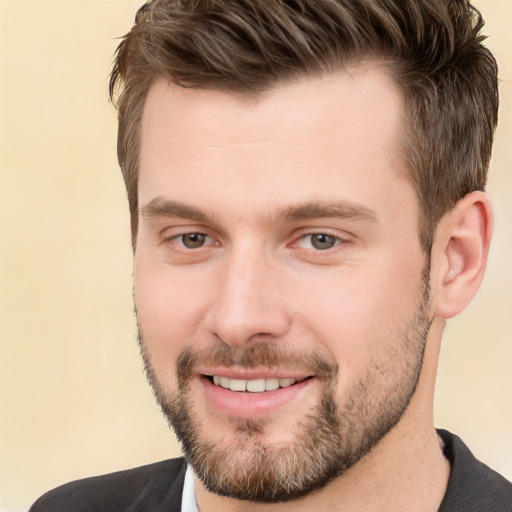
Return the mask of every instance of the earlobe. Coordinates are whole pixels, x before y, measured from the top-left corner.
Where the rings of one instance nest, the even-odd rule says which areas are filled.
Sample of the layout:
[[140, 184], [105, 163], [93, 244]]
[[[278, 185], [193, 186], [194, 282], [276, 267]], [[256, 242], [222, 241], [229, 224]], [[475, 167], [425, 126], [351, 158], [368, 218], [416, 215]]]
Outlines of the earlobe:
[[481, 283], [485, 270], [490, 243], [492, 235], [493, 217], [487, 194], [479, 191], [475, 191], [465, 196], [441, 221], [438, 227], [434, 248], [437, 265], [437, 276], [435, 306], [435, 314], [441, 318], [448, 319], [460, 313], [471, 301], [475, 295]]

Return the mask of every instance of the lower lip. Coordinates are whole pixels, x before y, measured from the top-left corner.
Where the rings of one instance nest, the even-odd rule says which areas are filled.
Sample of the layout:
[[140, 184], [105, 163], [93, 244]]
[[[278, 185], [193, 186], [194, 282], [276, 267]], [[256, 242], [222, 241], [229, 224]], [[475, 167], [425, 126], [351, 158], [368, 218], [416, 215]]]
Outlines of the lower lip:
[[200, 380], [204, 390], [207, 401], [215, 410], [218, 413], [228, 417], [243, 419], [254, 419], [269, 415], [295, 400], [300, 393], [313, 384], [316, 379], [310, 378], [285, 388], [280, 388], [276, 390], [257, 393], [232, 391], [213, 384], [207, 377], [201, 377]]

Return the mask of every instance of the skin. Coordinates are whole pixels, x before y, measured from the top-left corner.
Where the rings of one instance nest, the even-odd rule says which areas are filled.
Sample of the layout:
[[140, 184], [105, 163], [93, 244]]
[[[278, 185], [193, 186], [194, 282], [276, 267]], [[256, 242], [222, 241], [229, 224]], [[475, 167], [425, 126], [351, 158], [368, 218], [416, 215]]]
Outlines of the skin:
[[[239, 354], [257, 344], [277, 345], [290, 353], [318, 354], [339, 368], [335, 391], [336, 403], [343, 407], [352, 388], [375, 361], [389, 359], [398, 326], [406, 325], [414, 313], [426, 260], [418, 238], [419, 207], [414, 189], [398, 157], [404, 105], [398, 88], [381, 66], [367, 66], [278, 86], [259, 98], [246, 99], [225, 92], [184, 89], [160, 79], [150, 89], [143, 118], [139, 194], [140, 213], [135, 256], [135, 294], [137, 311], [148, 359], [162, 392], [171, 397], [177, 393], [176, 360], [189, 346], [199, 351], [226, 344]], [[450, 470], [433, 427], [432, 404], [438, 353], [445, 319], [458, 313], [471, 300], [482, 278], [493, 220], [485, 194], [476, 192], [466, 197], [439, 224], [432, 253], [430, 317], [432, 321], [418, 386], [406, 413], [376, 447], [343, 475], [301, 501], [269, 505], [243, 502], [214, 495], [196, 481], [196, 495], [201, 511], [229, 510], [409, 510], [413, 502], [417, 511], [436, 511], [444, 494]], [[265, 406], [257, 397], [251, 407], [241, 405], [239, 413], [217, 407], [201, 381], [201, 373], [211, 371], [212, 367], [199, 369], [190, 382], [190, 396], [204, 436], [211, 442], [227, 444], [236, 439], [240, 420], [250, 418], [255, 407], [257, 419], [264, 420], [264, 439], [268, 446], [284, 446], [296, 439], [296, 426], [318, 402], [321, 387], [315, 378], [278, 405]], [[311, 234], [326, 233], [336, 241], [332, 247], [321, 251], [312, 246]], [[182, 244], [185, 233], [207, 234], [204, 245], [191, 250]], [[383, 375], [373, 391], [385, 399], [394, 375]], [[241, 368], [215, 368], [230, 377], [241, 376]], [[324, 206], [336, 204], [337, 215], [327, 215]], [[261, 368], [257, 376], [270, 376]]]

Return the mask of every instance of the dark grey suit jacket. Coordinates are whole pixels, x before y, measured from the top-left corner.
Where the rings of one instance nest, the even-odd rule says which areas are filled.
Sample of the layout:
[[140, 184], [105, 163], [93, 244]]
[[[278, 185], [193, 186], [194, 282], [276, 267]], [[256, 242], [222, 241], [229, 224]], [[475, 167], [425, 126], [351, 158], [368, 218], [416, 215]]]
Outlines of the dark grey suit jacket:
[[180, 512], [183, 486], [186, 468], [186, 464], [183, 458], [164, 461], [128, 470], [71, 482], [55, 489], [45, 494], [31, 507], [30, 512]]
[[[182, 492], [186, 467], [185, 460], [179, 458], [98, 477], [89, 478], [66, 484], [42, 496], [31, 508], [29, 512], [180, 512]], [[445, 443], [444, 452], [452, 467], [446, 494], [438, 512], [512, 512], [512, 484], [498, 474], [476, 459], [460, 439], [446, 431], [438, 430]], [[415, 508], [411, 504], [411, 512]]]

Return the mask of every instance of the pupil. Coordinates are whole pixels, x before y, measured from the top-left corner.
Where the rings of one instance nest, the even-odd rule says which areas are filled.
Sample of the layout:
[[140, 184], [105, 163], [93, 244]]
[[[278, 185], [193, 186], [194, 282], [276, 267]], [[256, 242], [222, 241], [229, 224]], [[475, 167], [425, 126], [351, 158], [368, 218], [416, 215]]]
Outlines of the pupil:
[[335, 238], [329, 235], [323, 234], [312, 235], [312, 245], [317, 249], [323, 250], [324, 249], [328, 249], [334, 246], [335, 242]]
[[198, 233], [192, 233], [184, 235], [183, 236], [182, 238], [184, 246], [188, 248], [196, 248], [201, 247], [204, 243], [205, 239], [205, 235]]

